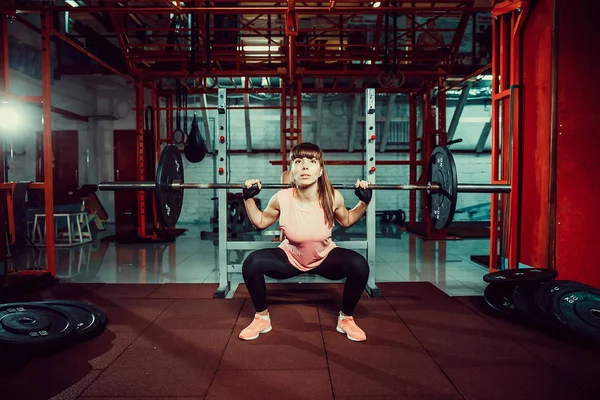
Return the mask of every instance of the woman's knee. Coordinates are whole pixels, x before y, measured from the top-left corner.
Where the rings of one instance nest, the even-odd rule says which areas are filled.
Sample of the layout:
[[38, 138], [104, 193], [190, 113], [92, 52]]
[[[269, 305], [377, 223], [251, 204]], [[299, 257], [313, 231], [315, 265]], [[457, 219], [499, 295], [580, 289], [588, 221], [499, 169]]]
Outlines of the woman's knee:
[[362, 279], [368, 279], [369, 274], [370, 270], [367, 260], [360, 254], [356, 253], [349, 264], [351, 269], [350, 273], [355, 276]]
[[245, 258], [242, 264], [242, 272], [243, 276], [250, 276], [256, 274], [262, 273], [261, 268], [262, 263], [259, 261], [260, 257], [256, 252], [252, 252]]

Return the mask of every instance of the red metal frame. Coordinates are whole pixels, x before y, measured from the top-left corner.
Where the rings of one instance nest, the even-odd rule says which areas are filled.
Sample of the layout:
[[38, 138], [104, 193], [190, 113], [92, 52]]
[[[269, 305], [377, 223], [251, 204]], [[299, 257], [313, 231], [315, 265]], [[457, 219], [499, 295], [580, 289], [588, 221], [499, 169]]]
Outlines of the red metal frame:
[[[268, 6], [260, 0], [250, 0], [233, 7], [228, 7], [229, 0], [213, 0], [203, 7], [182, 7], [180, 2], [140, 0], [133, 7], [119, 0], [106, 0], [99, 5], [91, 0], [90, 5], [75, 7], [30, 4], [11, 9], [1, 6], [0, 11], [30, 25], [20, 14], [35, 12], [42, 14], [42, 95], [33, 100], [42, 104], [44, 119], [44, 161], [46, 210], [52, 210], [51, 112], [83, 121], [88, 118], [50, 106], [50, 36], [55, 36], [89, 57], [108, 73], [116, 74], [135, 86], [137, 96], [136, 105], [137, 157], [140, 179], [145, 180], [144, 161], [149, 155], [144, 152], [144, 88], [151, 88], [154, 111], [156, 155], [157, 160], [162, 143], [173, 143], [173, 80], [197, 76], [201, 84], [188, 90], [190, 94], [216, 93], [220, 83], [207, 87], [207, 78], [245, 78], [245, 85], [231, 89], [227, 93], [280, 93], [282, 149], [281, 165], [285, 171], [289, 149], [302, 141], [302, 93], [360, 93], [365, 90], [353, 80], [375, 77], [390, 70], [386, 54], [394, 53], [399, 57], [397, 66], [405, 77], [422, 79], [427, 87], [376, 87], [379, 93], [407, 93], [410, 97], [410, 161], [402, 163], [410, 166], [410, 183], [416, 183], [418, 165], [424, 172], [428, 159], [417, 159], [417, 142], [422, 141], [421, 156], [429, 154], [435, 144], [445, 144], [445, 95], [442, 90], [438, 94], [437, 126], [430, 95], [433, 88], [443, 88], [446, 75], [461, 68], [453, 63], [469, 17], [477, 12], [489, 12], [488, 7], [473, 7], [474, 0], [397, 0], [392, 6], [375, 8], [359, 0], [332, 1], [328, 3], [285, 1], [275, 0]], [[108, 14], [114, 29], [116, 41], [125, 59], [128, 71], [124, 73], [100, 59], [69, 37], [52, 28], [51, 13], [68, 11], [73, 18], [82, 13]], [[451, 43], [446, 44], [449, 52], [430, 51], [425, 44], [417, 49], [416, 34], [448, 29], [430, 29], [415, 20], [418, 16], [434, 20], [441, 17], [450, 17], [458, 20]], [[191, 14], [222, 16], [236, 21], [236, 27], [213, 26], [200, 18], [197, 35], [202, 45], [195, 48], [195, 64], [191, 66], [192, 50], [189, 28], [176, 28], [180, 43], [167, 45], [167, 36], [173, 33], [168, 16], [172, 14], [184, 19]], [[383, 15], [406, 15], [412, 21], [409, 27], [398, 29], [393, 39], [382, 36], [384, 30]], [[146, 196], [138, 193], [138, 234], [142, 237], [154, 237], [155, 233], [146, 232]], [[250, 77], [280, 78], [280, 87], [255, 88], [248, 84]], [[421, 95], [423, 99], [424, 137], [416, 138], [417, 99]], [[7, 49], [7, 38], [4, 34], [2, 57], [4, 93], [9, 93]], [[53, 219], [47, 218], [48, 249], [54, 249]], [[413, 222], [416, 217], [416, 193], [410, 193], [410, 217]], [[164, 109], [167, 133], [161, 136], [159, 120]], [[48, 251], [48, 268], [53, 274], [55, 269], [53, 253]], [[144, 20], [143, 28], [126, 22], [130, 19]], [[363, 35], [361, 41], [353, 43], [349, 34]], [[144, 40], [135, 35], [141, 28], [146, 33]], [[333, 81], [333, 87], [323, 84], [325, 79]], [[309, 29], [304, 23], [308, 20], [313, 24]], [[1, 29], [6, 33], [6, 18]], [[160, 105], [160, 98], [165, 98], [165, 106]], [[241, 108], [268, 108], [264, 107], [236, 107]]]
[[[420, 163], [417, 159], [417, 118], [418, 120], [417, 111], [417, 101], [418, 99], [416, 93], [411, 93], [409, 99], [409, 159], [410, 163], [409, 170], [409, 183], [413, 185], [417, 185], [417, 168]], [[416, 224], [417, 210], [417, 191], [410, 191], [409, 196], [409, 226], [413, 226]]]
[[[47, 215], [46, 222], [47, 271], [54, 276], [56, 275], [55, 252], [54, 222], [53, 175], [52, 126], [51, 91], [51, 43], [50, 38], [53, 32], [52, 25], [52, 13], [41, 13], [41, 29], [42, 95], [43, 135], [44, 171], [44, 207]], [[53, 217], [48, 217], [49, 213]]]
[[[257, 0], [240, 3], [240, 7], [219, 7], [228, 0], [213, 0], [204, 7], [179, 7], [168, 1], [157, 7], [155, 1], [140, 0], [134, 8], [118, 0], [107, 0], [102, 6], [90, 5], [77, 7], [57, 6], [21, 5], [11, 12], [69, 11], [72, 17], [93, 12], [108, 14], [131, 76], [142, 81], [183, 78], [189, 75], [191, 70], [201, 75], [229, 77], [237, 76], [286, 77], [293, 82], [300, 70], [303, 78], [376, 76], [389, 67], [384, 64], [386, 50], [398, 55], [404, 76], [437, 76], [440, 72], [421, 66], [421, 62], [444, 65], [446, 69], [451, 66], [461, 41], [469, 17], [475, 12], [490, 12], [488, 7], [473, 7], [474, 0], [439, 1], [433, 2], [400, 0], [395, 2], [396, 6], [372, 8], [371, 4], [356, 0], [348, 0], [327, 5], [290, 1], [273, 1], [269, 7]], [[458, 22], [455, 29], [435, 29], [435, 31], [453, 31], [453, 40], [446, 45], [450, 53], [431, 51], [425, 56], [416, 47], [416, 34], [433, 31], [415, 20], [417, 16], [434, 20], [440, 17], [455, 17]], [[176, 15], [185, 20], [190, 13], [215, 16], [226, 16], [237, 23], [236, 27], [199, 24], [199, 38], [210, 43], [210, 55], [207, 46], [196, 46], [196, 65], [190, 66], [191, 54], [190, 29], [186, 27], [171, 28], [168, 15]], [[406, 15], [412, 22], [411, 26], [399, 28], [395, 36], [396, 41], [381, 37], [383, 14]], [[363, 42], [351, 43], [350, 34], [374, 37], [368, 48]], [[179, 44], [167, 44], [167, 36], [175, 32], [181, 40]], [[127, 22], [127, 17], [142, 20], [147, 27]], [[53, 32], [70, 45], [78, 46], [63, 35]], [[313, 26], [306, 27], [305, 23], [309, 18]], [[143, 31], [145, 40], [135, 35]], [[307, 89], [311, 86], [304, 82], [302, 86]], [[107, 66], [114, 73], [123, 74]], [[79, 46], [89, 56], [94, 57]]]
[[[522, 69], [521, 62], [523, 56], [521, 46], [524, 23], [529, 13], [529, 1], [506, 1], [496, 4], [492, 11], [492, 31], [494, 46], [492, 56], [492, 184], [511, 184], [511, 194], [491, 194], [490, 256], [489, 265], [490, 271], [504, 269], [503, 259], [506, 259], [508, 269], [518, 268], [519, 219], [518, 210], [521, 195], [519, 185], [521, 126]], [[499, 243], [504, 247], [499, 254], [498, 237], [502, 238]]]

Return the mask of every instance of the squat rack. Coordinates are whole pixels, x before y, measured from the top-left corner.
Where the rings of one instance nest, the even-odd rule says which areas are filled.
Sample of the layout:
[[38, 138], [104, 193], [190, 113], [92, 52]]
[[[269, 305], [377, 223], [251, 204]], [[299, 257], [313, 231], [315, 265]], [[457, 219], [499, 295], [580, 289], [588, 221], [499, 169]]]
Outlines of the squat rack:
[[[228, 231], [227, 226], [228, 218], [227, 189], [217, 189], [218, 197], [218, 249], [219, 285], [214, 295], [217, 298], [225, 298], [231, 289], [230, 274], [232, 269], [238, 268], [241, 273], [240, 265], [229, 264], [228, 255], [229, 250], [256, 250], [271, 247], [275, 247], [280, 243], [269, 241], [246, 241], [228, 240]], [[376, 233], [375, 235], [376, 203], [377, 194], [374, 190], [372, 199], [366, 212], [366, 240], [350, 241], [335, 241], [339, 246], [354, 250], [361, 250], [365, 251], [370, 270], [369, 278], [366, 288], [369, 295], [373, 297], [379, 297], [382, 293], [375, 283]], [[376, 184], [376, 156], [375, 145], [376, 141], [375, 108], [375, 89], [370, 88], [365, 90], [365, 153], [364, 178], [372, 184]], [[228, 183], [227, 175], [229, 174], [227, 150], [227, 143], [224, 135], [217, 141], [215, 145], [216, 154], [218, 154], [216, 165], [218, 171], [216, 184], [224, 184]], [[228, 132], [227, 105], [227, 89], [218, 89], [218, 130], [222, 132]]]

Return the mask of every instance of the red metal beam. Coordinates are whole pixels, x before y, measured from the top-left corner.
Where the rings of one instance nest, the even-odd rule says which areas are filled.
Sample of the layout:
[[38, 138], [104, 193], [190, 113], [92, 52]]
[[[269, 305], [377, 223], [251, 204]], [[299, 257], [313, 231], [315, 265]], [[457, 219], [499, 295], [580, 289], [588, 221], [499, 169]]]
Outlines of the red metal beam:
[[457, 87], [467, 82], [473, 78], [491, 69], [491, 64], [489, 64], [485, 66], [468, 75], [462, 79], [456, 82], [452, 83], [452, 84], [441, 89], [439, 90], [442, 91], [447, 91]]
[[43, 152], [44, 158], [43, 162], [44, 172], [44, 205], [46, 216], [46, 246], [48, 250], [46, 253], [46, 268], [49, 273], [56, 277], [56, 263], [54, 227], [55, 229], [54, 216], [53, 166], [52, 132], [51, 87], [51, 52], [52, 18], [52, 13], [42, 13], [40, 21], [41, 23], [41, 52], [42, 74], [42, 96], [43, 100], [42, 105], [43, 127]]
[[[351, 14], [376, 15], [392, 11], [407, 13], [411, 12], [432, 14], [445, 13], [466, 13], [489, 12], [490, 7], [433, 7], [429, 8], [421, 7], [381, 7], [377, 8], [369, 7], [338, 7], [331, 11], [328, 7], [310, 6], [296, 7], [296, 12], [300, 14], [324, 14], [328, 15]], [[95, 7], [87, 6], [75, 8], [64, 6], [19, 5], [16, 9], [16, 13], [45, 12], [67, 12], [71, 14], [97, 12], [104, 12], [128, 14], [170, 14], [177, 13], [170, 7]], [[279, 14], [284, 15], [289, 7], [184, 7], [180, 13], [217, 14]], [[11, 8], [3, 7], [0, 11], [5, 12], [11, 12]]]
[[121, 20], [123, 17], [122, 15], [117, 15], [113, 13], [109, 13], [114, 32], [115, 32], [122, 54], [127, 66], [128, 71], [131, 75], [132, 67], [131, 60], [129, 56], [129, 39], [127, 35], [123, 30]]
[[97, 63], [103, 66], [115, 74], [121, 77], [130, 83], [134, 83], [136, 81], [131, 77], [126, 75], [117, 70], [100, 59], [61, 33], [55, 30], [52, 31], [54, 35], [81, 52]]
[[[333, 78], [369, 77], [382, 71], [381, 66], [361, 65], [362, 69], [352, 70], [336, 70], [334, 69], [304, 70], [301, 75], [306, 78], [324, 78], [328, 77]], [[215, 77], [227, 78], [232, 77], [275, 77], [279, 78], [281, 74], [280, 70], [274, 68], [270, 69], [242, 70], [222, 71], [214, 70], [210, 73]], [[186, 77], [188, 73], [184, 71], [141, 71], [139, 76], [146, 80], [164, 78], [169, 78], [174, 79]], [[440, 75], [440, 71], [428, 70], [422, 70], [402, 70], [403, 74], [408, 77], [436, 77]]]
[[[144, 140], [145, 129], [144, 122], [144, 86], [141, 81], [135, 84], [135, 94], [136, 108], [135, 112], [136, 120], [136, 155], [137, 175], [138, 181], [145, 181], [145, 163]], [[137, 220], [138, 236], [141, 238], [147, 238], [146, 231], [146, 193], [143, 191], [137, 191], [137, 198], [138, 210]]]

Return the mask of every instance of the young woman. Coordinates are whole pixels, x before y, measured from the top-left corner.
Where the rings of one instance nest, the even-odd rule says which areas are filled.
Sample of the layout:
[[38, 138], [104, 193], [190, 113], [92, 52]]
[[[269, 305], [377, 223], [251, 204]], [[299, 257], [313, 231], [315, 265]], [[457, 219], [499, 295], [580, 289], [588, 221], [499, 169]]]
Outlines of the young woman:
[[365, 258], [355, 251], [338, 247], [331, 239], [331, 233], [335, 218], [344, 228], [353, 225], [364, 215], [372, 196], [372, 190], [368, 188], [369, 182], [357, 179], [355, 192], [360, 202], [349, 211], [340, 192], [334, 189], [325, 171], [323, 153], [319, 147], [310, 143], [301, 143], [293, 148], [290, 153], [291, 187], [280, 191], [273, 195], [264, 211], [258, 209], [253, 198], [261, 191], [261, 182], [255, 179], [246, 180], [243, 197], [249, 219], [257, 229], [265, 229], [279, 219], [284, 239], [278, 247], [258, 250], [250, 254], [243, 263], [243, 277], [255, 307], [255, 315], [252, 323], [239, 334], [241, 340], [254, 340], [262, 333], [270, 332], [272, 327], [267, 305], [265, 275], [275, 279], [285, 279], [309, 272], [332, 280], [345, 279], [342, 305], [336, 329], [354, 341], [365, 341], [366, 336], [363, 330], [357, 326], [352, 315], [368, 280], [369, 267]]

